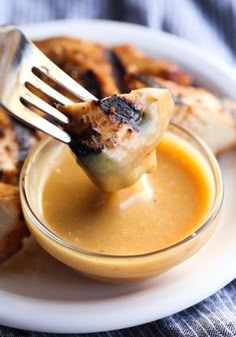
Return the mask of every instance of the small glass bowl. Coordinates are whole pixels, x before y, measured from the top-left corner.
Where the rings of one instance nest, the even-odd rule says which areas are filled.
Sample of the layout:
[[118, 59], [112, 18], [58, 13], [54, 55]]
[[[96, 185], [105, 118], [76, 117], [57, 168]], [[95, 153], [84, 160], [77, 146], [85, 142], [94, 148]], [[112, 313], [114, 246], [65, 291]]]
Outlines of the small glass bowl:
[[64, 145], [52, 139], [47, 138], [42, 141], [32, 150], [23, 167], [20, 179], [20, 194], [23, 211], [26, 222], [30, 231], [38, 243], [50, 254], [60, 261], [69, 266], [92, 278], [110, 282], [118, 282], [135, 281], [144, 279], [159, 275], [187, 259], [200, 249], [207, 241], [211, 236], [217, 224], [223, 200], [223, 185], [221, 172], [216, 159], [206, 144], [197, 137], [177, 125], [171, 124], [168, 131], [184, 139], [197, 149], [205, 158], [213, 178], [214, 184], [214, 198], [212, 206], [205, 219], [196, 231], [183, 240], [169, 247], [153, 252], [144, 254], [128, 256], [123, 256], [107, 255], [84, 250], [70, 244], [56, 235], [45, 226], [40, 203], [40, 195], [47, 173], [48, 161], [60, 151]]

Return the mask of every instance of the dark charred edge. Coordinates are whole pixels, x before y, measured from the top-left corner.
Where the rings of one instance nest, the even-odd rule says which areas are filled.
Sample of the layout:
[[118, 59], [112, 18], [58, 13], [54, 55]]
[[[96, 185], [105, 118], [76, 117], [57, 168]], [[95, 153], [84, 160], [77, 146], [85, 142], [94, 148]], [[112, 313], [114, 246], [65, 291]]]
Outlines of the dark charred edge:
[[[109, 147], [114, 145], [116, 141], [113, 137], [112, 133], [108, 139], [103, 137], [103, 134], [94, 129], [91, 123], [78, 125], [78, 124], [69, 123], [69, 124], [64, 126], [65, 131], [69, 133], [71, 137], [71, 142], [69, 145], [72, 150], [79, 160], [84, 157], [101, 153], [105, 147], [109, 148]], [[125, 124], [129, 125], [130, 132], [134, 130], [138, 131], [138, 126], [143, 116], [143, 112], [136, 108], [133, 102], [117, 95], [114, 95], [92, 103], [99, 107], [103, 111], [101, 112], [105, 114], [111, 118], [110, 124], [111, 123], [118, 128], [120, 124]]]
[[106, 52], [107, 59], [109, 60], [112, 68], [112, 72], [114, 77], [115, 82], [120, 92], [123, 93], [127, 92], [127, 88], [125, 84], [124, 77], [126, 73], [125, 69], [117, 56], [111, 49], [107, 49]]
[[[161, 84], [155, 79], [147, 75], [143, 74], [132, 74], [133, 78], [143, 83], [149, 87], [158, 88], [165, 88], [163, 89], [167, 88]], [[172, 93], [172, 97], [175, 104], [180, 105], [185, 105], [185, 102], [179, 97], [173, 94]]]
[[100, 107], [103, 111], [105, 113], [108, 115], [112, 115], [113, 118], [119, 123], [125, 123], [136, 129], [143, 116], [143, 112], [141, 110], [137, 109], [132, 101], [125, 99], [127, 98], [116, 96], [118, 95], [114, 95], [107, 98], [101, 99], [98, 103]]
[[94, 96], [98, 98], [102, 98], [103, 96], [102, 86], [101, 85], [95, 73], [91, 70], [87, 70], [83, 72], [80, 72], [79, 77], [81, 83], [82, 81], [82, 85], [84, 85], [87, 90], [91, 92]]
[[31, 147], [31, 143], [30, 139], [35, 133], [36, 132], [29, 127], [21, 125], [20, 123], [15, 120], [12, 119], [12, 124], [17, 142], [19, 147], [19, 162], [21, 165], [26, 158], [27, 157]]
[[71, 149], [76, 156], [78, 158], [82, 157], [86, 157], [90, 155], [97, 154], [101, 153], [104, 148], [104, 144], [101, 143], [100, 138], [101, 140], [101, 135], [93, 129], [88, 129], [90, 130], [85, 130], [82, 134], [78, 135], [78, 133], [76, 133], [70, 132], [71, 139], [71, 143], [69, 145]]
[[147, 75], [143, 74], [132, 74], [133, 77], [137, 80], [141, 82], [150, 87], [157, 88], [166, 88], [158, 82], [158, 81]]
[[3, 138], [4, 138], [5, 134], [5, 129], [2, 127], [0, 127], [0, 139]]

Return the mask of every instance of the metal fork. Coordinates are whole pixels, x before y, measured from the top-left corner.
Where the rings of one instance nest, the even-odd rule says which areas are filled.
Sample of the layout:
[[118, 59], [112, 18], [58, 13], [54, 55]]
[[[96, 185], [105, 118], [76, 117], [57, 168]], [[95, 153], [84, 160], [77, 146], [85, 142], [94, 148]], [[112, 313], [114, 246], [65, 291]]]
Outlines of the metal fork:
[[[69, 93], [83, 101], [97, 100], [97, 98], [66, 74], [52, 62], [32, 43], [31, 43], [19, 29], [13, 26], [0, 26], [0, 105], [15, 117], [39, 130], [44, 132], [65, 143], [69, 143], [71, 140], [69, 135], [59, 127], [56, 124], [69, 122], [68, 118], [57, 109], [58, 104], [61, 105], [74, 104], [71, 100], [54, 89], [48, 84], [42, 80], [42, 76], [54, 82]], [[48, 115], [52, 116], [49, 121], [45, 118], [35, 113], [34, 108], [36, 108]], [[30, 90], [32, 88], [45, 97], [50, 99], [43, 100], [36, 95]], [[48, 101], [53, 102], [51, 106]], [[52, 121], [55, 120], [55, 125]]]

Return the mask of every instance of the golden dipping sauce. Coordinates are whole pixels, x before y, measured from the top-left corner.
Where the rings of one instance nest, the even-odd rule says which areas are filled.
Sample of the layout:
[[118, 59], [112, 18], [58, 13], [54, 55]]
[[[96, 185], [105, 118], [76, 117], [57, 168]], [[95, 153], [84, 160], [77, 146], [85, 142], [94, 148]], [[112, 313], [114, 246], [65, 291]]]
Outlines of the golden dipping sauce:
[[46, 226], [60, 238], [73, 245], [88, 251], [112, 255], [138, 255], [163, 249], [177, 243], [196, 231], [203, 222], [212, 206], [214, 195], [214, 183], [211, 171], [204, 157], [191, 145], [176, 135], [167, 133], [162, 139], [157, 148], [157, 169], [152, 173], [143, 175], [140, 181], [131, 187], [112, 193], [103, 192], [96, 187], [77, 164], [70, 150], [65, 146], [50, 169], [42, 190], [42, 210]]
[[25, 163], [22, 171], [20, 189], [23, 212], [30, 231], [41, 246], [50, 254], [62, 262], [88, 276], [99, 280], [111, 282], [122, 282], [142, 280], [161, 274], [185, 260], [199, 250], [211, 236], [217, 224], [223, 198], [223, 187], [221, 173], [216, 160], [205, 144], [178, 126], [170, 125], [157, 148], [157, 167], [154, 172], [142, 176], [138, 183], [131, 187], [112, 193], [103, 192], [96, 188], [78, 165], [66, 146], [51, 139], [44, 140], [36, 146]]

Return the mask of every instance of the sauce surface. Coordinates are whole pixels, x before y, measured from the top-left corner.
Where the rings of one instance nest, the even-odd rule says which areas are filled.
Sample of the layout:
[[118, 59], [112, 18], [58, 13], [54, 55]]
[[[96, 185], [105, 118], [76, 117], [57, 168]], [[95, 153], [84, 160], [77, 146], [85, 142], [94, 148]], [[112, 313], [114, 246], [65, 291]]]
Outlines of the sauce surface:
[[132, 187], [113, 193], [106, 193], [99, 190], [89, 179], [76, 162], [69, 149], [65, 147], [50, 171], [42, 191], [42, 206], [43, 214], [47, 227], [58, 236], [68, 242], [83, 249], [104, 254], [125, 255], [142, 254], [165, 248], [176, 243], [190, 235], [201, 225], [213, 202], [213, 182], [208, 165], [203, 157], [199, 152], [186, 142], [178, 137], [167, 133], [162, 139], [157, 148], [157, 167], [154, 172], [144, 175], [138, 183]]

